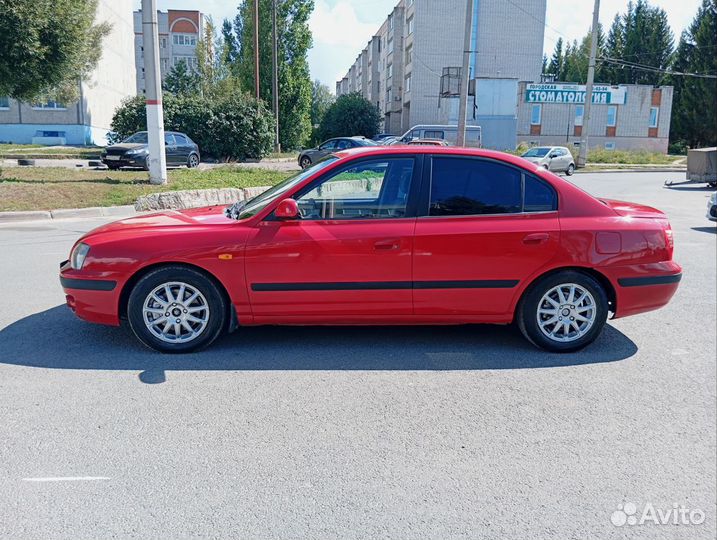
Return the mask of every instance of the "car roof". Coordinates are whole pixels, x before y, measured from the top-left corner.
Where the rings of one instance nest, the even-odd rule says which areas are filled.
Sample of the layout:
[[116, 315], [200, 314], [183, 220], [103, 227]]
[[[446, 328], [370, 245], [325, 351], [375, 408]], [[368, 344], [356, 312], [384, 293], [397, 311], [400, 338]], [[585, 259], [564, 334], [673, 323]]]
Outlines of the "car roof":
[[347, 149], [334, 152], [333, 155], [339, 158], [344, 158], [360, 156], [407, 154], [421, 154], [448, 155], [496, 159], [519, 166], [525, 169], [530, 169], [537, 168], [537, 165], [533, 164], [518, 156], [499, 151], [475, 148], [448, 146], [424, 145], [406, 145], [384, 146], [370, 146]]

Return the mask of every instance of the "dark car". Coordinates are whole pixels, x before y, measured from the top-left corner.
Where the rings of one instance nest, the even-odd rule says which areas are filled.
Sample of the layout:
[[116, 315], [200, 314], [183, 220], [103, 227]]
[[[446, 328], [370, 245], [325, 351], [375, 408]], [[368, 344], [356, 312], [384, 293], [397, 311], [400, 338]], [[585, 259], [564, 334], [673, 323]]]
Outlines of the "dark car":
[[372, 140], [378, 143], [381, 143], [384, 139], [388, 138], [393, 137], [393, 135], [389, 133], [380, 133], [371, 138], [373, 139]]
[[378, 144], [374, 141], [363, 137], [342, 137], [330, 139], [322, 143], [318, 147], [304, 150], [299, 154], [298, 161], [301, 168], [304, 169], [319, 161], [324, 157], [334, 152], [364, 146], [375, 146]]
[[[109, 169], [116, 170], [122, 167], [139, 167], [148, 170], [148, 137], [147, 132], [143, 131], [134, 134], [117, 144], [106, 147], [101, 156], [101, 160]], [[200, 155], [198, 145], [191, 140], [186, 134], [167, 131], [165, 135], [165, 153], [168, 166], [186, 166], [190, 168], [198, 167], [200, 161]]]

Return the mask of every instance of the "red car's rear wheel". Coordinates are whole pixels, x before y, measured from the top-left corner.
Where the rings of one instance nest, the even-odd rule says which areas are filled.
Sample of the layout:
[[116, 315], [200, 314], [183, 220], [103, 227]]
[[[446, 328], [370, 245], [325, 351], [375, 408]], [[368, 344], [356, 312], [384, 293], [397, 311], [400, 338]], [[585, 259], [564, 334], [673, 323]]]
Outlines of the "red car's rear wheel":
[[543, 278], [531, 286], [520, 303], [517, 314], [518, 325], [525, 337], [539, 347], [554, 352], [570, 352], [578, 350], [592, 343], [600, 334], [605, 324], [608, 313], [608, 298], [601, 284], [589, 275], [575, 271], [563, 271]]

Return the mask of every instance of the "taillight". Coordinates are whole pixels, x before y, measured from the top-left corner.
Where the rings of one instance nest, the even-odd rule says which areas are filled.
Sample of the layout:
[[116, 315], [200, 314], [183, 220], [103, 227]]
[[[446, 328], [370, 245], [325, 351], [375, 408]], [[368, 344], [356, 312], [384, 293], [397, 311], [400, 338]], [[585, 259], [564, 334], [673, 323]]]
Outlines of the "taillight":
[[672, 258], [674, 249], [674, 245], [673, 232], [669, 223], [668, 222], [664, 229], [665, 241], [669, 256], [670, 261]]

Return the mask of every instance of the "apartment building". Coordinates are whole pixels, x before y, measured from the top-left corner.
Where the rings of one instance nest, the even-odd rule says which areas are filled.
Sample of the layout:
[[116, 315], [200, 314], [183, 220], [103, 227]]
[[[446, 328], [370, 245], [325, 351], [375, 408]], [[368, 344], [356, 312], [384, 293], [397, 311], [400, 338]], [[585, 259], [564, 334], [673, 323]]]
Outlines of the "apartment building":
[[[175, 64], [183, 60], [190, 69], [196, 69], [197, 65], [196, 46], [201, 37], [201, 33], [204, 26], [204, 16], [200, 11], [170, 9], [166, 12], [157, 11], [158, 21], [160, 68], [161, 75], [163, 79]], [[145, 93], [146, 87], [144, 69], [144, 53], [141, 9], [134, 12], [134, 39], [136, 70], [136, 90], [139, 95]]]
[[[459, 98], [447, 88], [457, 88], [445, 70], [452, 68], [454, 83], [458, 80], [456, 68], [461, 68], [466, 13], [464, 0], [400, 0], [350, 68], [344, 78], [336, 83], [337, 95], [357, 90], [378, 107], [384, 118], [384, 131], [398, 135], [416, 124], [456, 124], [458, 119]], [[502, 134], [511, 133], [514, 141], [517, 118], [517, 82], [539, 80], [541, 72], [546, 0], [521, 0], [519, 10], [514, 3], [501, 0], [483, 0], [474, 3], [472, 40], [470, 62], [470, 78], [502, 80], [499, 84], [482, 83], [481, 92], [489, 97], [491, 92], [505, 92], [506, 85], [512, 89], [512, 108], [503, 106], [496, 108], [484, 104], [484, 119], [474, 94], [468, 97], [468, 124], [480, 125], [487, 122], [497, 128], [484, 131], [484, 141], [495, 137], [493, 146], [508, 145]]]
[[101, 57], [96, 68], [88, 78], [78, 83], [80, 98], [76, 103], [62, 103], [51, 101], [40, 103], [23, 103], [0, 96], [0, 141], [21, 144], [70, 144], [74, 145], [105, 144], [114, 111], [124, 98], [135, 95], [135, 61], [132, 39], [132, 0], [99, 0], [96, 16], [97, 21], [106, 21], [112, 25], [110, 34], [103, 40]]
[[[588, 145], [592, 148], [599, 147], [607, 149], [642, 149], [666, 153], [668, 149], [673, 93], [672, 86], [654, 87], [650, 85], [623, 85], [615, 86], [596, 84], [593, 91], [589, 138]], [[535, 84], [520, 82], [519, 86], [518, 127], [518, 140], [532, 145], [579, 145], [583, 134], [585, 91], [585, 86], [569, 83], [543, 83]]]

